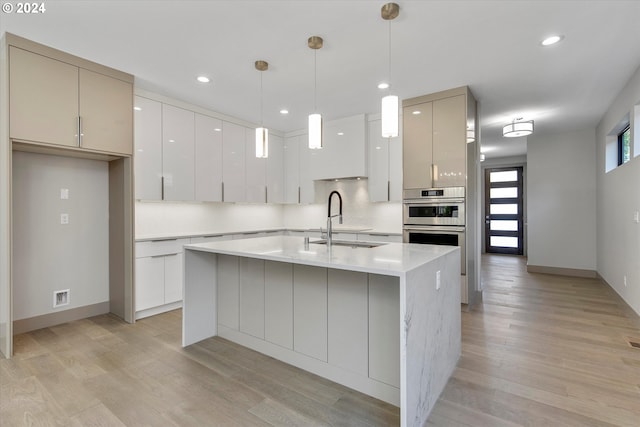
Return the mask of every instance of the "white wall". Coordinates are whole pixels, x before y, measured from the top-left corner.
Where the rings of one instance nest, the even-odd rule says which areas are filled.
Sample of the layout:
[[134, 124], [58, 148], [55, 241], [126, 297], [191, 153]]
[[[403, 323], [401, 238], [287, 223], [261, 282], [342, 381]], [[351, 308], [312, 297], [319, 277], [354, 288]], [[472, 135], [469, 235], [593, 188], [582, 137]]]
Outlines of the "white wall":
[[[108, 180], [108, 162], [30, 153], [14, 152], [13, 157], [13, 291], [13, 319], [18, 320], [65, 310], [109, 301]], [[70, 289], [70, 304], [53, 309], [53, 291]], [[60, 222], [61, 213], [69, 213], [69, 224], [63, 226]], [[62, 200], [60, 196], [60, 188], [69, 189], [69, 200]]]
[[527, 182], [528, 264], [536, 266], [567, 268], [596, 271], [596, 174], [594, 170], [595, 162], [595, 130], [581, 130], [541, 136], [532, 135], [527, 140]]
[[[640, 122], [633, 112], [638, 113], [640, 102], [640, 69], [638, 69], [614, 101], [600, 122], [596, 130], [597, 156], [596, 170], [597, 182], [597, 271], [629, 305], [640, 315], [640, 225], [633, 221], [633, 213], [640, 210], [640, 157], [634, 157], [640, 154], [639, 133]], [[631, 161], [605, 174], [607, 138], [619, 123], [621, 119], [631, 113], [631, 118], [633, 151]], [[627, 275], [627, 286], [624, 285], [624, 275]]]

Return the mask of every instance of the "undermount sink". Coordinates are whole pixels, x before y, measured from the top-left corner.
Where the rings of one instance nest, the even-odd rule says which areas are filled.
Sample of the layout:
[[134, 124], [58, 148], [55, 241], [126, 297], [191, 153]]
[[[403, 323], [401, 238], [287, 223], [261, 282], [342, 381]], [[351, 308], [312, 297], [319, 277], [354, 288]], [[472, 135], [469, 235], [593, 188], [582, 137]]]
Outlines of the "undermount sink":
[[[385, 245], [385, 243], [379, 243], [356, 241], [332, 240], [331, 246], [345, 246], [355, 248], [372, 248], [380, 246]], [[322, 239], [323, 240], [311, 241], [308, 243], [312, 244], [322, 244], [326, 245], [328, 240]]]

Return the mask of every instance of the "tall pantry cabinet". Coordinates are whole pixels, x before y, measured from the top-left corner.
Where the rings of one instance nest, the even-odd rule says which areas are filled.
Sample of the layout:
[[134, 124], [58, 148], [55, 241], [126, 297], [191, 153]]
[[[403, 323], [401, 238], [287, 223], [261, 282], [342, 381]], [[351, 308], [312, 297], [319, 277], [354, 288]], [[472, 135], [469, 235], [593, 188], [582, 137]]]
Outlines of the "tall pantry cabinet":
[[[111, 312], [129, 322], [133, 322], [133, 116], [133, 76], [6, 33], [0, 44], [0, 192], [0, 339], [0, 353], [11, 358], [14, 334], [102, 313]], [[74, 274], [68, 275], [63, 283], [56, 283], [60, 271], [80, 269], [86, 260], [104, 264], [104, 275], [95, 279], [105, 286], [99, 289], [100, 301], [91, 301], [90, 283], [78, 282]], [[97, 176], [104, 194], [95, 194], [74, 190], [75, 181], [81, 180], [82, 172]], [[64, 160], [49, 163], [64, 166], [49, 169], [65, 188], [54, 188], [40, 176], [37, 165], [48, 167], [47, 158]], [[107, 201], [97, 218], [83, 216], [81, 205], [92, 202], [94, 197]], [[51, 286], [67, 290], [66, 304], [52, 304]], [[46, 280], [22, 282], [33, 265], [46, 270], [42, 275]], [[81, 259], [70, 259], [60, 247], [70, 244], [84, 249]], [[25, 243], [38, 246], [48, 259], [34, 259], [31, 251], [15, 251]], [[43, 235], [33, 235], [28, 220], [48, 221]], [[15, 211], [14, 200], [34, 200], [33, 210]], [[14, 157], [33, 171], [26, 174], [24, 169], [12, 171]], [[26, 318], [15, 318], [18, 312], [36, 313]], [[100, 247], [96, 247], [94, 235], [104, 236]], [[81, 221], [102, 225], [99, 231]], [[33, 306], [44, 307], [34, 311]]]

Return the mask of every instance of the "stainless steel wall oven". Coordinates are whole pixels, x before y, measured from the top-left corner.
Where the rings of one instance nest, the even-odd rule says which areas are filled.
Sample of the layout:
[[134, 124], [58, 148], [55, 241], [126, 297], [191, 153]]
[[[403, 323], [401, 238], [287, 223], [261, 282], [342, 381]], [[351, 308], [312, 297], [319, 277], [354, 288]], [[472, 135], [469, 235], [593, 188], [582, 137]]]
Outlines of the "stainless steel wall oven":
[[464, 187], [450, 187], [434, 189], [413, 189], [404, 191], [403, 216], [403, 242], [408, 243], [461, 246], [461, 273], [466, 275], [465, 236], [465, 198]]

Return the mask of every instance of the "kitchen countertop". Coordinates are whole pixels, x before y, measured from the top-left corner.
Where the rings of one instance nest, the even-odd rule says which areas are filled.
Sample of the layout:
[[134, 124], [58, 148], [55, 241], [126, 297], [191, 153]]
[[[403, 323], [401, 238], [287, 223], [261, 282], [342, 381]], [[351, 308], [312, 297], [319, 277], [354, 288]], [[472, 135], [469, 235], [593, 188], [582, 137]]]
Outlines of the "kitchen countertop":
[[[197, 232], [172, 234], [152, 235], [148, 235], [136, 236], [135, 242], [139, 242], [157, 240], [165, 240], [187, 238], [204, 237], [223, 236], [237, 234], [288, 231], [303, 232], [320, 232], [320, 227], [315, 228], [269, 228], [227, 231]], [[352, 233], [356, 234], [361, 233], [390, 236], [394, 235], [401, 236], [401, 232], [390, 232], [382, 230], [376, 230], [362, 226], [334, 226], [333, 229], [335, 233]]]
[[406, 273], [430, 262], [450, 252], [459, 251], [459, 247], [395, 243], [387, 243], [371, 248], [332, 245], [320, 244], [313, 243], [316, 239], [312, 239], [306, 248], [304, 238], [300, 236], [273, 236], [248, 239], [221, 241], [206, 243], [185, 245], [185, 249], [199, 251], [299, 264], [396, 276], [402, 276]]

